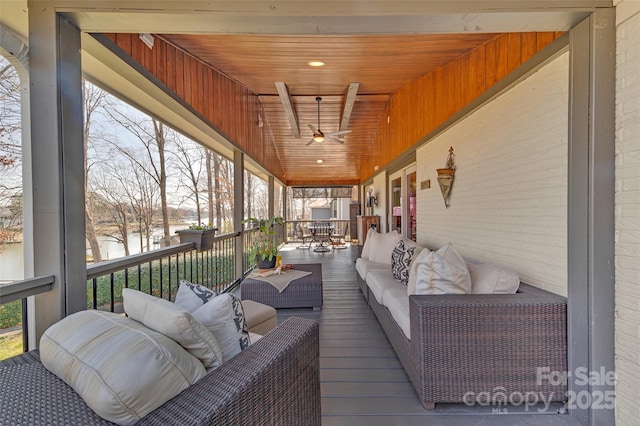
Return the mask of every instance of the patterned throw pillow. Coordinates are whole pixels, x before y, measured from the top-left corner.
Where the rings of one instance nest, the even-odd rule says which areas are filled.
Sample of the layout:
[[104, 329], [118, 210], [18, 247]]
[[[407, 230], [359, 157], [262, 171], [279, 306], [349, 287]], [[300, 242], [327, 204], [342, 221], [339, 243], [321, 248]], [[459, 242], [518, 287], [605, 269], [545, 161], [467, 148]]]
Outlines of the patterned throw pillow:
[[235, 296], [230, 294], [232, 301], [232, 307], [234, 314], [234, 322], [236, 326], [236, 330], [238, 334], [238, 338], [241, 350], [247, 348], [250, 344], [248, 326], [246, 321], [242, 304], [239, 298]]
[[392, 271], [394, 278], [404, 285], [407, 285], [409, 278], [409, 274], [412, 257], [413, 257], [417, 247], [416, 246], [406, 247], [405, 239], [401, 239], [396, 245], [391, 254]]
[[222, 353], [222, 357], [225, 362], [250, 345], [249, 334], [241, 302], [236, 296], [228, 293], [223, 293], [213, 298], [192, 313], [194, 318], [199, 321], [214, 335], [220, 346]]
[[189, 312], [193, 312], [200, 307], [218, 295], [216, 292], [201, 285], [191, 283], [183, 279], [179, 281], [179, 286], [174, 303]]

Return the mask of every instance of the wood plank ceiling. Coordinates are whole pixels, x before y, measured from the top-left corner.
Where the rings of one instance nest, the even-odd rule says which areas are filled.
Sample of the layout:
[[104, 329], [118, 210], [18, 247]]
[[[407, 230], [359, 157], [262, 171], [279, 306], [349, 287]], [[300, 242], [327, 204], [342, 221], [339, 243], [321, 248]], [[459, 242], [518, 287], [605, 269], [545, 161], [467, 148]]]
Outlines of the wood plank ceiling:
[[[263, 104], [265, 117], [260, 117], [270, 129], [287, 181], [304, 182], [360, 182], [360, 160], [368, 155], [391, 96], [394, 92], [430, 71], [459, 57], [494, 38], [497, 34], [472, 34], [388, 35], [326, 35], [308, 36], [240, 35], [192, 35], [162, 34], [162, 38], [240, 83], [256, 94]], [[350, 82], [360, 83], [349, 125], [351, 133], [343, 136], [343, 145], [328, 141], [306, 145], [313, 135], [308, 123], [328, 132], [338, 130], [347, 88]], [[295, 137], [276, 88], [276, 82], [284, 82], [288, 87], [300, 131], [300, 138]], [[319, 124], [316, 96], [322, 96]], [[311, 67], [309, 61], [324, 61], [323, 67]]]

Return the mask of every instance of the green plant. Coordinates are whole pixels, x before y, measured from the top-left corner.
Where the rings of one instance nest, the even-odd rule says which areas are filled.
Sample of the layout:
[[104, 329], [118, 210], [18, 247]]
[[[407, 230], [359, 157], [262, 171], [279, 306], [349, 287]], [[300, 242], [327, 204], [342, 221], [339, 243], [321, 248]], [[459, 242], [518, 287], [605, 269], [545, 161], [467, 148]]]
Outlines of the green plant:
[[250, 223], [257, 229], [254, 241], [249, 253], [249, 258], [252, 259], [259, 257], [263, 260], [267, 259], [272, 260], [278, 253], [279, 244], [276, 240], [276, 231], [273, 225], [278, 224], [282, 225], [284, 222], [284, 218], [278, 216], [267, 219], [257, 218], [248, 218], [242, 221], [245, 223]]
[[212, 223], [206, 224], [202, 223], [198, 224], [193, 223], [187, 228], [190, 230], [212, 230], [216, 229], [213, 225]]

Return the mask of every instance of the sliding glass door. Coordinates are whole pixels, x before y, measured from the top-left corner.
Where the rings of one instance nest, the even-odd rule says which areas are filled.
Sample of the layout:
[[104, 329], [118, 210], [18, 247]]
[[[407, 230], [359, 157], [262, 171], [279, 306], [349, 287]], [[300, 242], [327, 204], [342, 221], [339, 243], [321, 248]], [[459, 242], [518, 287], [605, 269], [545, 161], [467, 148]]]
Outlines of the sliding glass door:
[[416, 195], [416, 167], [413, 165], [389, 175], [389, 190], [390, 198], [389, 203], [390, 209], [388, 217], [390, 218], [389, 230], [395, 230], [399, 233], [415, 241], [416, 239], [416, 220], [417, 216]]

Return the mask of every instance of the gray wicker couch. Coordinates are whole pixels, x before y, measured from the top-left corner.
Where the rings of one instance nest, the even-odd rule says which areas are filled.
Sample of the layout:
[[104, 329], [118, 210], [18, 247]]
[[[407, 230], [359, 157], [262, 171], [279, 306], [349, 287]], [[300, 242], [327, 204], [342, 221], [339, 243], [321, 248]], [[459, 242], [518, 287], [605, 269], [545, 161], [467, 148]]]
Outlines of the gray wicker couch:
[[522, 283], [517, 294], [431, 295], [409, 295], [411, 341], [407, 338], [387, 308], [379, 303], [368, 291], [366, 282], [358, 276], [364, 294], [412, 382], [425, 409], [433, 409], [436, 403], [476, 403], [487, 404], [506, 403], [511, 395], [516, 398], [520, 395], [532, 402], [537, 400], [564, 401], [566, 389], [564, 385], [553, 385], [546, 380], [538, 380], [538, 366], [563, 373], [567, 367], [566, 298]]
[[[319, 328], [316, 322], [300, 318], [290, 318], [260, 340], [142, 419], [139, 425], [320, 425]], [[97, 416], [71, 388], [43, 367], [39, 360], [38, 353], [34, 351], [0, 362], [0, 425], [64, 424], [107, 425], [113, 424]]]

